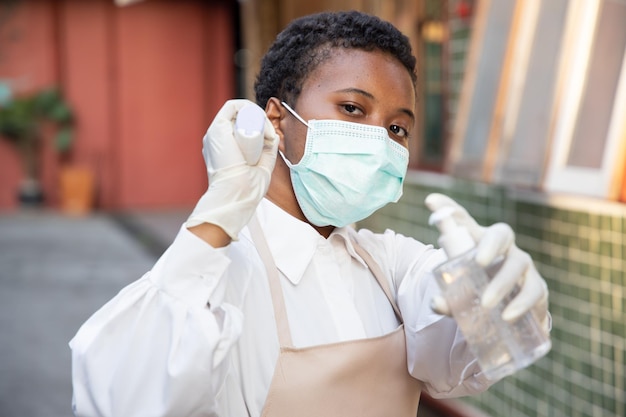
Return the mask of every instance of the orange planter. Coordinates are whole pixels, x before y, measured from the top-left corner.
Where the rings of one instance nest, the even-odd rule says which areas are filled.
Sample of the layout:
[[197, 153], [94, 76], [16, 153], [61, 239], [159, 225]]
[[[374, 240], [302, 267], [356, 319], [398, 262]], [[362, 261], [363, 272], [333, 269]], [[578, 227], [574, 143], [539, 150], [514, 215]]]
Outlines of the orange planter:
[[71, 215], [87, 215], [93, 208], [93, 203], [95, 192], [95, 183], [93, 171], [89, 168], [83, 167], [63, 167], [60, 171], [60, 207], [62, 212]]

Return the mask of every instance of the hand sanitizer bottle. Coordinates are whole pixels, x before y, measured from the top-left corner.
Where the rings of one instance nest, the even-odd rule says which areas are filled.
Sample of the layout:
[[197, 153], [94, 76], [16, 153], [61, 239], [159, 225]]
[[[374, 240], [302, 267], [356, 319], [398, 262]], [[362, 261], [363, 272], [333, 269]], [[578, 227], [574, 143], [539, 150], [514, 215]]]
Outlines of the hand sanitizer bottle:
[[436, 224], [442, 234], [438, 241], [449, 259], [434, 270], [437, 281], [454, 317], [472, 352], [476, 357], [481, 368], [486, 377], [495, 381], [528, 366], [546, 354], [552, 348], [549, 336], [543, 329], [530, 310], [514, 322], [508, 322], [502, 319], [502, 312], [515, 293], [504, 298], [498, 305], [491, 309], [487, 309], [481, 305], [481, 297], [490, 279], [485, 269], [475, 262], [475, 242], [466, 228], [457, 224], [453, 216], [455, 209], [450, 206], [450, 210], [441, 209], [431, 215], [430, 224]]

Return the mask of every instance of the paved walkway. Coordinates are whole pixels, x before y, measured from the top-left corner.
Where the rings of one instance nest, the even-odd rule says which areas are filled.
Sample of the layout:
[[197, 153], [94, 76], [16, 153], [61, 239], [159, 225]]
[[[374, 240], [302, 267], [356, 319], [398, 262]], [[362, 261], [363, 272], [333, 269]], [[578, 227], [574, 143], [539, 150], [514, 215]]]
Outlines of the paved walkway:
[[70, 351], [67, 344], [82, 323], [96, 310], [127, 284], [137, 279], [152, 266], [156, 258], [173, 239], [184, 217], [183, 213], [157, 213], [116, 217], [98, 214], [82, 218], [74, 218], [51, 212], [33, 212], [0, 215], [0, 417], [71, 417], [71, 380]]

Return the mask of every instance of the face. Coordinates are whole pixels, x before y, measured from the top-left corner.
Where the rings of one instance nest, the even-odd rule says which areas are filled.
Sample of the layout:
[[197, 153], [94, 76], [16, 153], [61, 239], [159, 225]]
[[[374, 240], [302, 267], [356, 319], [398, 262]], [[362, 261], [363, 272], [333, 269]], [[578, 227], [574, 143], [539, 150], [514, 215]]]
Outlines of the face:
[[[335, 119], [383, 127], [387, 130], [389, 137], [403, 146], [408, 147], [408, 142], [415, 123], [415, 93], [410, 74], [398, 60], [383, 52], [336, 48], [332, 52], [332, 56], [317, 67], [304, 82], [299, 97], [292, 107], [305, 120]], [[307, 127], [280, 104], [280, 98], [271, 98], [266, 108], [266, 112], [280, 138], [279, 149], [289, 161], [295, 164], [302, 158], [306, 141]], [[297, 218], [307, 221], [296, 199], [290, 179], [290, 171], [283, 159], [278, 156], [266, 197]], [[328, 236], [332, 230], [333, 226], [315, 227], [324, 236]]]
[[[333, 55], [317, 67], [304, 82], [301, 93], [293, 109], [306, 121], [313, 119], [334, 119], [379, 126], [387, 129], [389, 137], [406, 147], [415, 123], [415, 94], [411, 78], [406, 68], [392, 56], [379, 51], [367, 51], [337, 48], [333, 50]], [[283, 137], [279, 148], [292, 163], [297, 163], [303, 154], [307, 128], [287, 111], [281, 121], [280, 132]]]

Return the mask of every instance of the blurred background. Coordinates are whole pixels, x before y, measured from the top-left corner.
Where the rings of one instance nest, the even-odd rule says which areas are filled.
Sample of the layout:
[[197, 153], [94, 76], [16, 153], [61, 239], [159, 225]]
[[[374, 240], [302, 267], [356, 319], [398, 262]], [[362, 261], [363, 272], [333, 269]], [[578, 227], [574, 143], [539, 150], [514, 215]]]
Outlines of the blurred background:
[[[82, 321], [125, 284], [139, 277], [169, 243], [207, 185], [200, 140], [217, 110], [230, 97], [250, 97], [261, 57], [277, 33], [293, 18], [322, 10], [358, 9], [388, 19], [409, 37], [418, 59], [418, 116], [404, 197], [359, 224], [380, 232], [387, 227], [429, 243], [437, 241], [422, 200], [433, 190], [453, 196], [484, 224], [505, 220], [517, 231], [518, 245], [530, 253], [550, 288], [554, 347], [547, 357], [476, 397], [452, 401], [425, 400], [420, 411], [453, 416], [625, 416], [626, 380], [626, 287], [626, 1], [622, 0], [146, 0], [4, 0], [0, 2], [0, 302], [0, 381], [0, 416], [69, 416], [69, 351], [65, 345]], [[44, 350], [55, 353], [41, 361], [57, 383], [36, 383], [42, 368], [31, 360]], [[33, 335], [42, 330], [56, 336], [33, 343]], [[35, 386], [48, 390], [46, 397], [29, 394]], [[42, 279], [57, 292], [41, 294]], [[35, 298], [46, 307], [30, 315]], [[85, 287], [81, 274], [98, 284]], [[76, 313], [56, 316], [47, 313], [60, 310]]]

